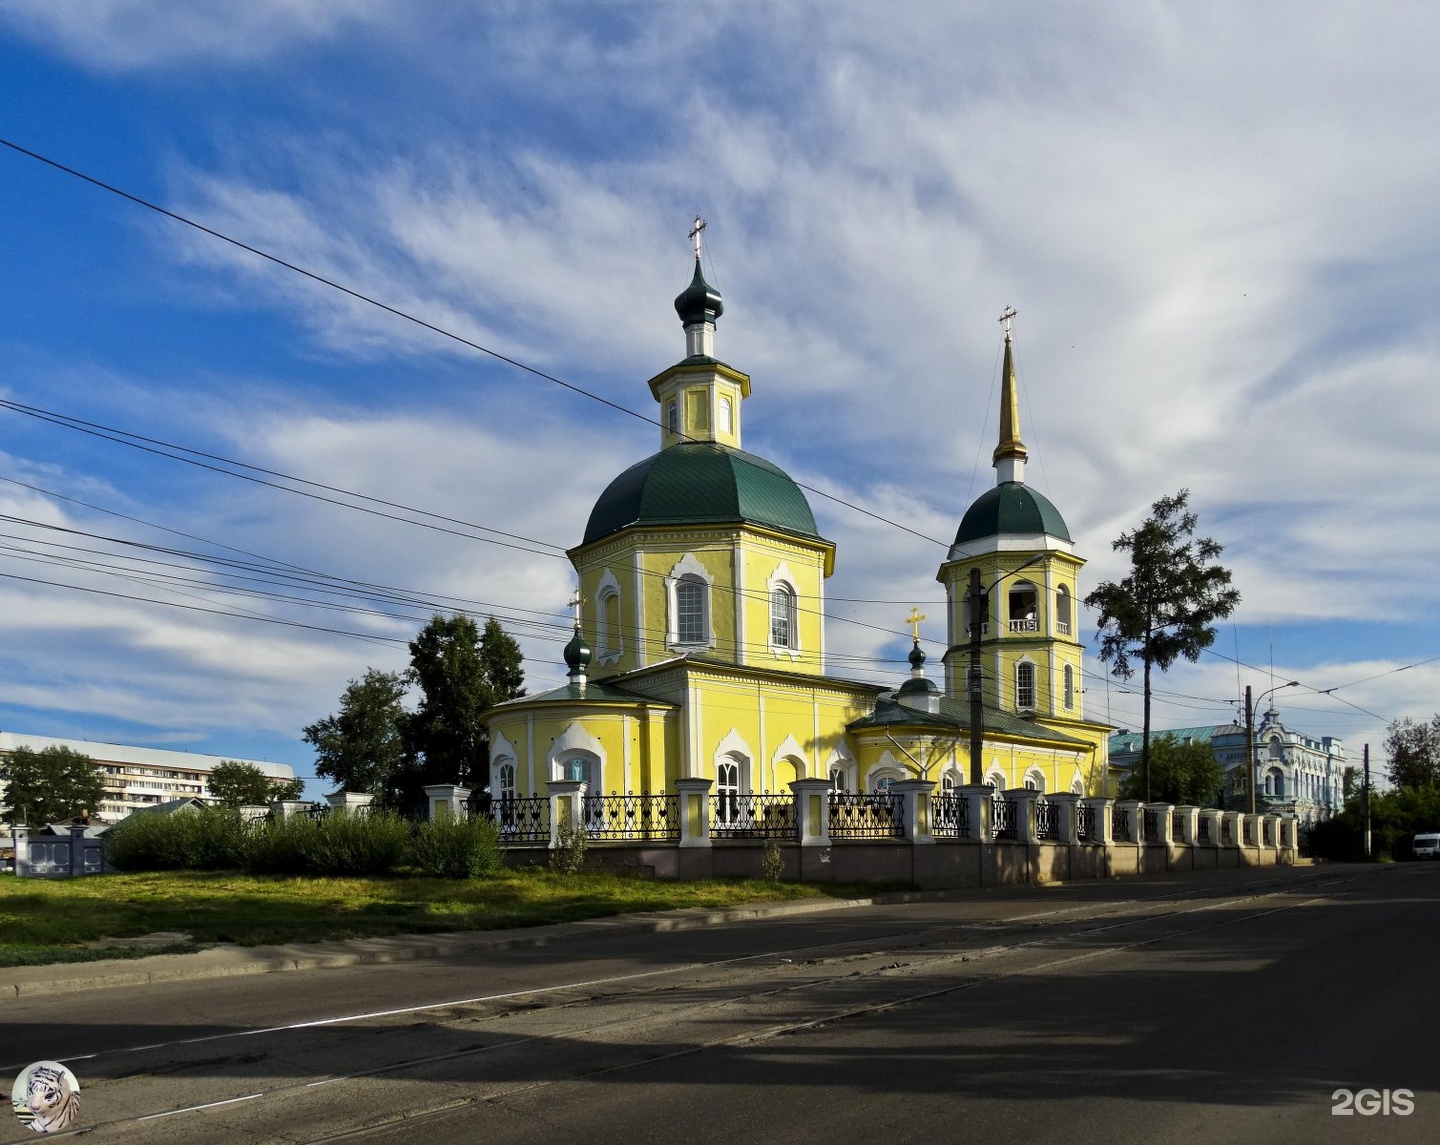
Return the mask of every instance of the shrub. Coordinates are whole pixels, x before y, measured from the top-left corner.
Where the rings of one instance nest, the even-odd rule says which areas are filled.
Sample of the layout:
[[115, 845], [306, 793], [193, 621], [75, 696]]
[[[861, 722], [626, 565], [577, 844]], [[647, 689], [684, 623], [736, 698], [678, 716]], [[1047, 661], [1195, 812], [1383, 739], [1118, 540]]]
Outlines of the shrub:
[[145, 813], [134, 814], [107, 831], [104, 837], [108, 860], [118, 869], [132, 871], [190, 869], [222, 869], [240, 865], [245, 832], [238, 814], [227, 809], [186, 809], [172, 814]]
[[387, 873], [405, 858], [410, 840], [410, 824], [405, 820], [391, 813], [375, 812], [362, 815], [331, 813], [317, 821], [303, 815], [257, 823], [245, 839], [243, 857], [245, 869], [250, 872], [295, 875], [378, 875]]
[[784, 875], [784, 852], [776, 839], [766, 839], [761, 864], [762, 878], [770, 882], [779, 882]]
[[574, 875], [583, 869], [588, 840], [584, 828], [575, 826], [567, 822], [560, 827], [557, 833], [557, 846], [550, 854], [550, 867], [555, 873], [565, 876]]
[[490, 819], [481, 817], [459, 819], [444, 817], [425, 822], [420, 825], [411, 843], [410, 856], [413, 863], [427, 876], [454, 878], [473, 878], [496, 871], [501, 867], [501, 852], [498, 828]]

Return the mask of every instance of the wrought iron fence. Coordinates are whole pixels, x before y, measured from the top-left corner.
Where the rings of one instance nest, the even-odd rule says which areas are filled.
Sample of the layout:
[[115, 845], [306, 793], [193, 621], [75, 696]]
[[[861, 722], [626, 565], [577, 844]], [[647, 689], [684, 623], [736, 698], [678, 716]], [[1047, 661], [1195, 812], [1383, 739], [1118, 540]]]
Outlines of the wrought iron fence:
[[829, 798], [829, 833], [832, 839], [903, 837], [904, 831], [903, 797], [897, 794], [856, 794], [832, 792]]
[[1171, 818], [1172, 828], [1172, 838], [1178, 841], [1184, 839], [1185, 815], [1178, 811], [1174, 811]]
[[1243, 823], [1242, 829], [1243, 833], [1243, 843], [1247, 846], [1253, 845], [1253, 829], [1251, 821], [1247, 818]]
[[1207, 816], [1200, 816], [1197, 827], [1197, 841], [1208, 844], [1211, 838], [1210, 827], [1210, 818]]
[[1268, 821], [1262, 821], [1262, 836], [1263, 844], [1267, 846], [1272, 845], [1272, 838], [1271, 823]]
[[1015, 800], [997, 796], [992, 799], [992, 823], [994, 839], [1015, 839], [1017, 834], [1017, 808]]
[[1097, 833], [1096, 822], [1096, 809], [1094, 805], [1081, 803], [1077, 807], [1076, 834], [1079, 841], [1086, 842], [1093, 841]]
[[1221, 825], [1221, 840], [1222, 844], [1227, 846], [1233, 844], [1233, 837], [1231, 823], [1229, 819], [1224, 819]]
[[332, 808], [327, 804], [312, 803], [303, 808], [296, 809], [292, 814], [298, 817], [309, 818], [318, 822], [330, 814]]
[[512, 844], [548, 842], [550, 837], [549, 820], [549, 799], [544, 796], [522, 797], [511, 797], [493, 800], [483, 814], [496, 823], [502, 843]]
[[1059, 838], [1059, 806], [1046, 800], [1038, 800], [1036, 804], [1036, 836], [1042, 840], [1054, 840]]
[[726, 839], [755, 838], [796, 838], [796, 796], [788, 793], [757, 793], [745, 794], [725, 792], [711, 797], [710, 804], [711, 816], [710, 827], [712, 837]]
[[591, 840], [666, 840], [679, 838], [679, 796], [662, 792], [657, 794], [629, 792], [623, 795], [618, 794], [585, 796], [583, 800], [583, 815], [586, 834]]
[[1111, 838], [1119, 842], [1131, 842], [1129, 810], [1112, 805], [1111, 812], [1112, 825], [1111, 830]]
[[970, 829], [968, 814], [968, 801], [964, 796], [954, 792], [943, 792], [932, 799], [932, 832], [936, 837], [951, 838], [970, 838]]
[[1158, 842], [1160, 834], [1159, 825], [1159, 812], [1147, 809], [1143, 813], [1143, 825], [1144, 839], [1145, 843]]

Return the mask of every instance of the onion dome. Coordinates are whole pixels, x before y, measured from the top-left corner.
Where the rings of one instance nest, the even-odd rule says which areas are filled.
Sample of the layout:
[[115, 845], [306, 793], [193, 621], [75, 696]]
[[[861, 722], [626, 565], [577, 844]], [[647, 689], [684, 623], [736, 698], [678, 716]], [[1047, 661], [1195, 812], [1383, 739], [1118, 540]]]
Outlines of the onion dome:
[[896, 695], [900, 698], [922, 695], [938, 695], [940, 690], [936, 683], [924, 675], [925, 654], [916, 640], [908, 657], [911, 668], [911, 676], [898, 689]]
[[742, 450], [712, 442], [686, 441], [671, 446], [630, 467], [613, 480], [597, 500], [587, 524], [582, 544], [587, 545], [628, 527], [716, 524], [750, 524], [821, 541], [811, 509], [802, 491], [791, 478], [771, 462]]
[[676, 297], [674, 306], [684, 326], [701, 323], [713, 323], [725, 312], [721, 295], [704, 280], [700, 258], [696, 257], [694, 275], [689, 286]]
[[564, 659], [569, 669], [568, 676], [573, 680], [584, 681], [586, 671], [592, 659], [592, 653], [582, 636], [580, 628], [577, 623], [572, 638], [564, 648]]

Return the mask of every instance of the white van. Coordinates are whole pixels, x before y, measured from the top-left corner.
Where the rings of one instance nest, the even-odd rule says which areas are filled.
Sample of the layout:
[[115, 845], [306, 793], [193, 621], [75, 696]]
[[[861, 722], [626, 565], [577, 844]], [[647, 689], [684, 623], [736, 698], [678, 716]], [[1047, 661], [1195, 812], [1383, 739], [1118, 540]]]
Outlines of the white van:
[[1416, 859], [1435, 859], [1440, 856], [1440, 833], [1422, 833], [1415, 836], [1412, 843], [1412, 856]]

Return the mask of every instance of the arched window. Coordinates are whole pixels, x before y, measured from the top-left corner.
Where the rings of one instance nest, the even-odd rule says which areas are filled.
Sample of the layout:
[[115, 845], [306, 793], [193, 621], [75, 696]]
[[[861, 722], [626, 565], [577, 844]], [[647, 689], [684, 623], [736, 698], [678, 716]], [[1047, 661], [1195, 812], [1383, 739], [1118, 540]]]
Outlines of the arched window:
[[619, 593], [613, 588], [608, 587], [601, 590], [598, 598], [597, 619], [598, 631], [597, 635], [598, 655], [602, 657], [617, 656], [622, 650], [620, 631], [620, 604]]
[[1017, 709], [1028, 709], [1036, 707], [1035, 682], [1035, 665], [1028, 661], [1021, 661], [1016, 665], [1015, 674], [1015, 683], [1016, 705]]
[[942, 793], [948, 794], [953, 792], [956, 786], [955, 777], [952, 773], [947, 772], [941, 776], [941, 787]]
[[[962, 619], [962, 638], [967, 641], [971, 639], [971, 609], [968, 588], [961, 597]], [[988, 593], [982, 592], [980, 601], [979, 620], [981, 627], [981, 635], [986, 637], [989, 633], [989, 616], [990, 606]], [[962, 582], [962, 588], [966, 582]]]
[[747, 785], [749, 760], [735, 753], [730, 753], [716, 762], [715, 817], [717, 828], [738, 825], [742, 813], [741, 798]]
[[503, 801], [513, 800], [516, 796], [516, 770], [513, 762], [506, 761], [500, 763], [498, 770], [498, 798]]
[[685, 576], [677, 583], [675, 590], [677, 643], [698, 645], [707, 643], [708, 628], [707, 617], [707, 585], [697, 577]]
[[778, 585], [772, 590], [770, 598], [770, 642], [774, 647], [790, 649], [797, 647], [796, 634], [796, 601], [795, 594], [787, 585]]
[[717, 419], [719, 432], [727, 434], [733, 432], [733, 419], [731, 399], [723, 396], [719, 398]]
[[1071, 634], [1072, 628], [1071, 624], [1072, 606], [1070, 594], [1066, 586], [1061, 585], [1056, 592], [1056, 627], [1058, 634], [1067, 635]]
[[666, 420], [667, 428], [670, 433], [678, 433], [679, 429], [678, 418], [678, 402], [673, 398], [667, 403]]
[[993, 792], [997, 794], [1004, 790], [1005, 781], [1004, 776], [997, 772], [992, 772], [986, 777], [985, 784], [992, 788]]
[[832, 790], [835, 792], [843, 792], [847, 790], [847, 781], [845, 768], [837, 764], [830, 767], [829, 774]]
[[1063, 669], [1063, 685], [1064, 707], [1069, 710], [1074, 708], [1074, 674], [1072, 665], [1066, 664]]

